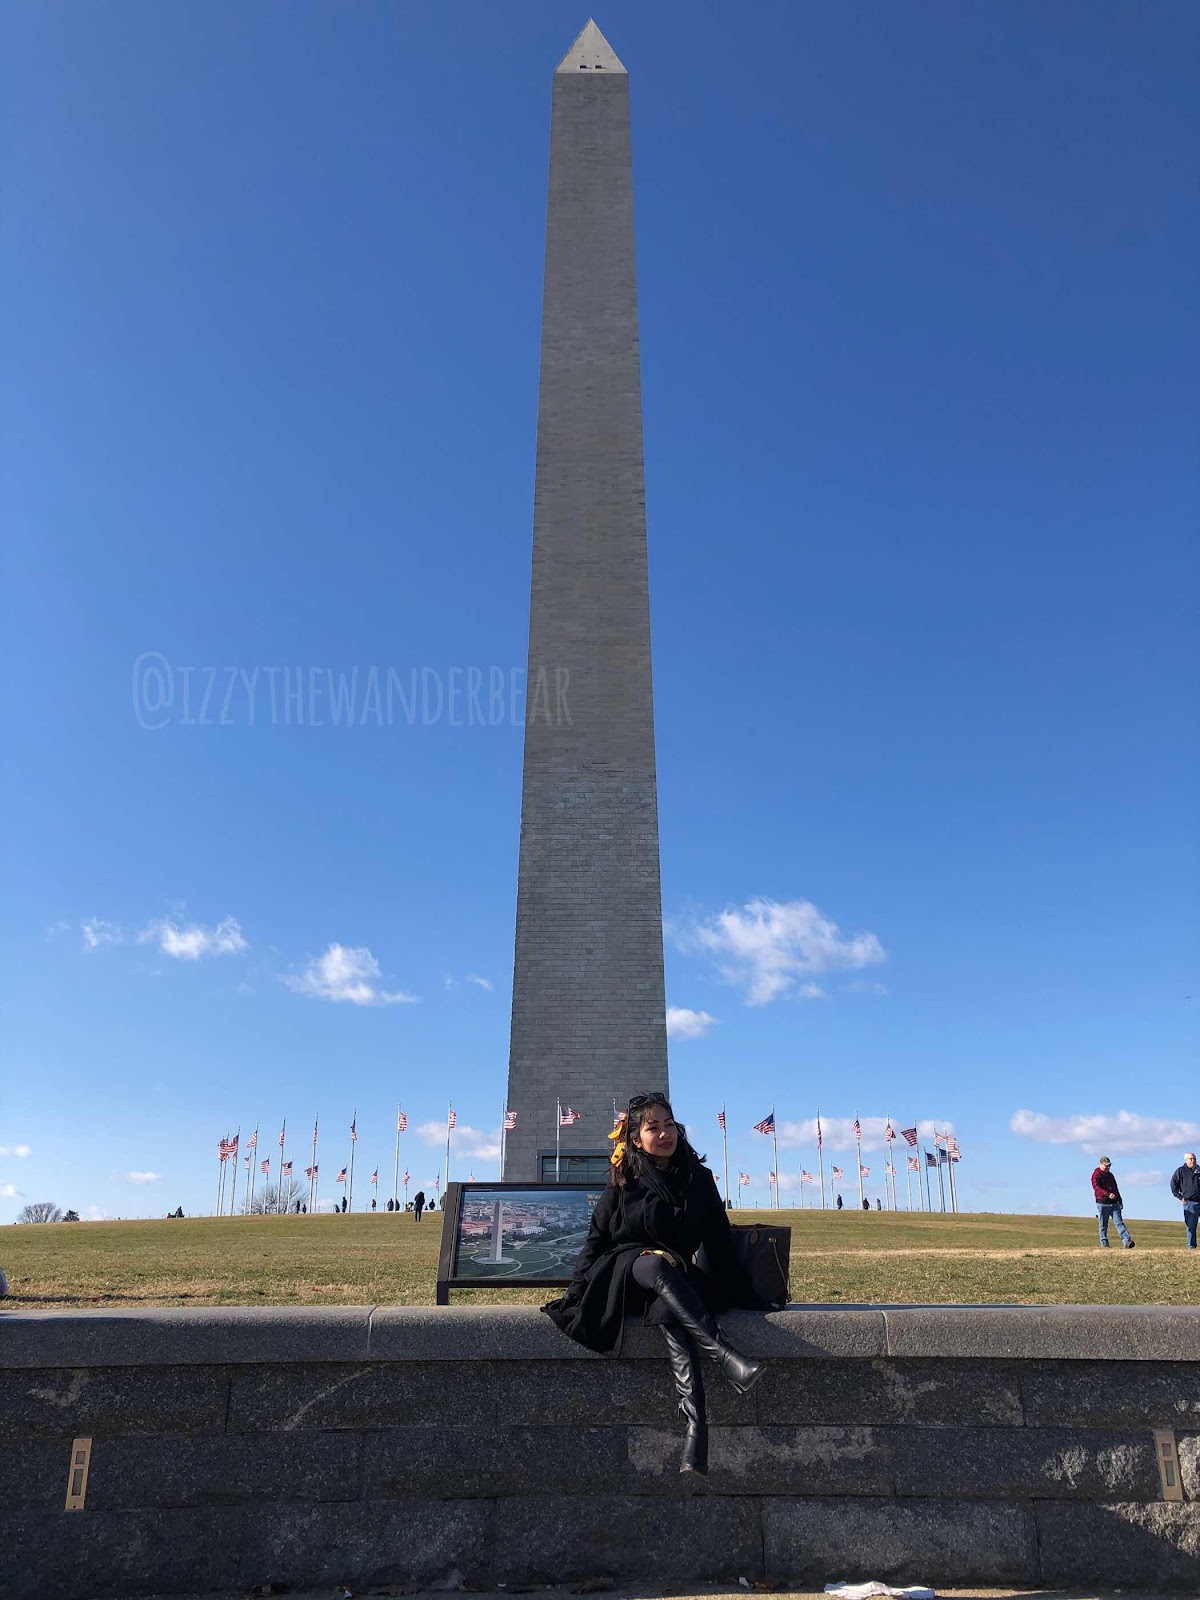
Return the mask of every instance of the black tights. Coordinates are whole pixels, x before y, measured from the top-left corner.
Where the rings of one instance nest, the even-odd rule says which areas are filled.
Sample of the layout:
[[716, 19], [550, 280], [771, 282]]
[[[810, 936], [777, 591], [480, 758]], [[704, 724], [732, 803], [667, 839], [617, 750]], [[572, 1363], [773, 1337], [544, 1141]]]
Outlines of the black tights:
[[669, 1258], [650, 1253], [639, 1256], [635, 1261], [632, 1270], [634, 1280], [639, 1286], [653, 1293], [661, 1271], [677, 1279], [681, 1277]]

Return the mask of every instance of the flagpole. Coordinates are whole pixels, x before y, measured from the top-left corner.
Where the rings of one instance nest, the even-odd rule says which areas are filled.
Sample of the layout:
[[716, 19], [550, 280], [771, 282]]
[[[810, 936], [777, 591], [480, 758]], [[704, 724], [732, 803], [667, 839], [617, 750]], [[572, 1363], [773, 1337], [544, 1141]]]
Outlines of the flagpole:
[[819, 1110], [819, 1105], [817, 1111], [817, 1140], [820, 1180], [821, 1210], [826, 1209], [825, 1179], [823, 1159], [823, 1141]]
[[863, 1209], [864, 1197], [861, 1152], [861, 1124], [857, 1111], [856, 1113], [855, 1126], [858, 1175], [858, 1183], [860, 1194], [860, 1210]]
[[911, 1213], [912, 1207], [911, 1182], [911, 1168], [908, 1163], [908, 1155], [906, 1151], [906, 1180], [907, 1202], [907, 1208]]
[[285, 1157], [286, 1135], [286, 1116], [283, 1121], [279, 1143], [280, 1148], [278, 1181], [277, 1188], [277, 1201], [276, 1210], [277, 1214], [283, 1211], [283, 1170]]
[[238, 1164], [240, 1157], [240, 1123], [234, 1139], [233, 1168], [231, 1187], [231, 1197], [230, 1216], [235, 1215], [237, 1178], [238, 1172]]
[[561, 1101], [556, 1098], [556, 1155], [555, 1178], [556, 1185], [560, 1180], [560, 1155], [562, 1114]]
[[215, 1211], [216, 1216], [223, 1216], [223, 1196], [225, 1173], [226, 1157], [222, 1155], [219, 1159], [219, 1176], [218, 1193]]
[[347, 1211], [352, 1213], [353, 1176], [357, 1137], [356, 1130], [356, 1105], [352, 1112], [351, 1151], [348, 1178], [347, 1201]]
[[945, 1187], [942, 1168], [943, 1164], [941, 1157], [941, 1150], [936, 1144], [936, 1136], [935, 1138], [935, 1148], [939, 1181], [940, 1208], [943, 1214], [946, 1210], [945, 1197]]
[[948, 1144], [946, 1149], [952, 1212], [957, 1215], [957, 1200], [953, 1156]]
[[447, 1130], [446, 1139], [446, 1153], [445, 1168], [447, 1175], [447, 1189], [449, 1185], [450, 1159], [450, 1140], [451, 1124], [450, 1120], [452, 1112], [452, 1102], [448, 1102]]
[[507, 1107], [502, 1105], [501, 1124], [501, 1140], [500, 1163], [499, 1173], [501, 1182], [503, 1178], [505, 1161], [506, 1141]]
[[780, 1191], [778, 1157], [777, 1129], [774, 1103], [771, 1108], [772, 1124], [772, 1132], [774, 1155], [775, 1192], [775, 1201], [776, 1209], [780, 1209]]
[[728, 1170], [727, 1119], [727, 1108], [723, 1101], [722, 1111], [723, 1155], [725, 1196], [726, 1208], [729, 1209], [730, 1200]]
[[399, 1195], [399, 1163], [400, 1141], [400, 1122], [401, 1108], [398, 1103], [396, 1122], [394, 1171], [392, 1200], [394, 1209], [398, 1205]]

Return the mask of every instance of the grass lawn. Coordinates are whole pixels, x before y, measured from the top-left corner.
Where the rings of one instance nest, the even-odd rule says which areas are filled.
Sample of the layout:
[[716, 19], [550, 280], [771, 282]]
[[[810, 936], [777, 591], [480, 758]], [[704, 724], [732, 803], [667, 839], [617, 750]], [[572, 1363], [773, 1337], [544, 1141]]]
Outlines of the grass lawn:
[[[169, 1305], [432, 1304], [442, 1220], [436, 1212], [417, 1224], [410, 1214], [382, 1214], [130, 1221], [0, 1227], [0, 1263], [9, 1278], [9, 1309]], [[1200, 1252], [1186, 1253], [1182, 1223], [1129, 1221], [1138, 1248], [1099, 1251], [1093, 1219], [976, 1214], [761, 1211], [733, 1213], [734, 1222], [778, 1220], [792, 1226], [791, 1288], [793, 1301], [847, 1303], [1195, 1303], [1200, 1289]], [[538, 1303], [550, 1294], [535, 1290], [456, 1291], [453, 1302]]]

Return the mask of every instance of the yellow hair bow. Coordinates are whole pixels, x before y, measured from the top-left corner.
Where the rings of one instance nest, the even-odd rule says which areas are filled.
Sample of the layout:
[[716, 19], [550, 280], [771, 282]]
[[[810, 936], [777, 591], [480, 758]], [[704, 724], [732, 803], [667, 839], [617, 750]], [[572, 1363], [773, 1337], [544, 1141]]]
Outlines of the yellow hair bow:
[[627, 1120], [627, 1113], [620, 1113], [616, 1124], [607, 1137], [614, 1142], [614, 1149], [610, 1157], [610, 1163], [615, 1167], [619, 1167], [624, 1159], [626, 1148], [626, 1140], [625, 1136]]

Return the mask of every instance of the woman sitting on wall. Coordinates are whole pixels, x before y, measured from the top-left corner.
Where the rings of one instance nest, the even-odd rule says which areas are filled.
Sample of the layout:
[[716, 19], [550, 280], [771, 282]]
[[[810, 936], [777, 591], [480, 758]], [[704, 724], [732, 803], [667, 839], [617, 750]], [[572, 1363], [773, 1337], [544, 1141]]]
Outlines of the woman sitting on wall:
[[[717, 1362], [737, 1393], [748, 1393], [766, 1366], [742, 1355], [726, 1341], [714, 1314], [749, 1301], [749, 1286], [733, 1255], [730, 1224], [713, 1175], [694, 1150], [662, 1094], [635, 1095], [610, 1137], [615, 1141], [610, 1182], [596, 1208], [570, 1284], [563, 1296], [543, 1307], [565, 1335], [599, 1353], [619, 1349], [626, 1316], [639, 1312], [662, 1333], [687, 1430], [680, 1472], [707, 1472], [707, 1420], [697, 1348]], [[692, 1264], [700, 1245], [705, 1247], [706, 1270]]]

